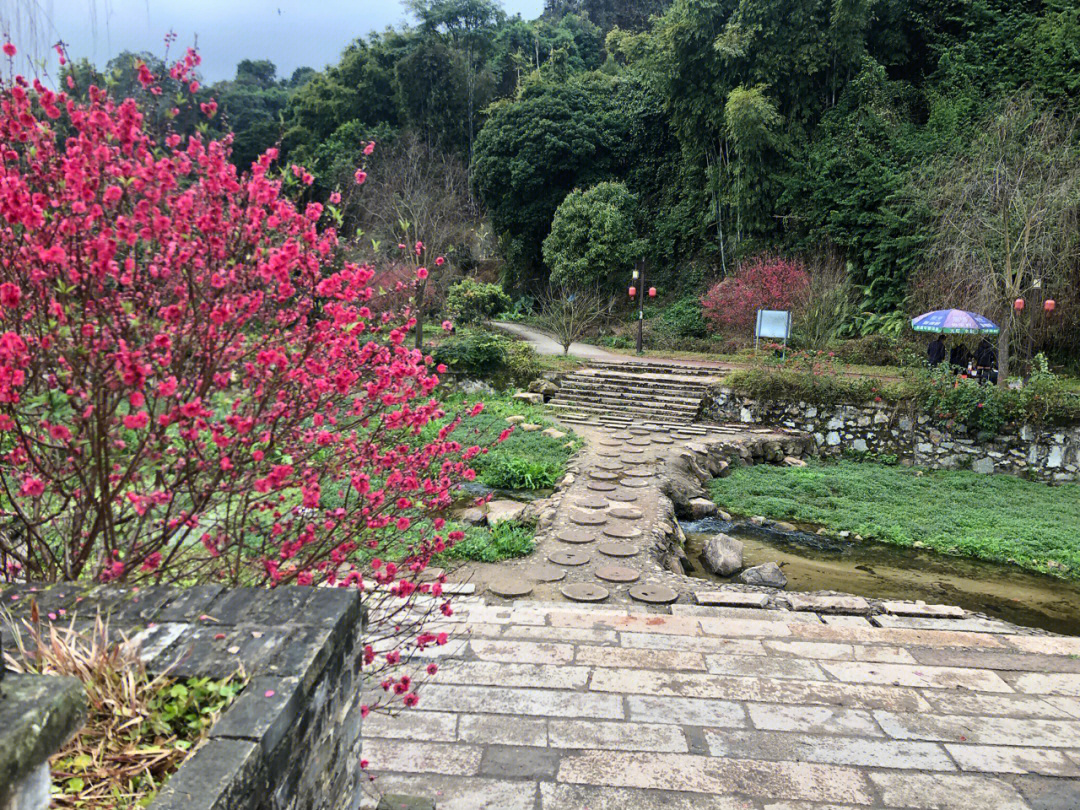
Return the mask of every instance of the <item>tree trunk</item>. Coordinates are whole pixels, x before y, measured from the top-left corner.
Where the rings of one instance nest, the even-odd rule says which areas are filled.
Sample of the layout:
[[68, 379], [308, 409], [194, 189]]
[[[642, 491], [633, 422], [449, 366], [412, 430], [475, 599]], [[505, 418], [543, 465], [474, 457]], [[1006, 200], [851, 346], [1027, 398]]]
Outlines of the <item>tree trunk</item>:
[[423, 350], [423, 321], [422, 316], [418, 311], [416, 318], [415, 335], [416, 341], [415, 345], [417, 349]]
[[998, 343], [998, 387], [1006, 387], [1007, 381], [1009, 374], [1009, 323], [1008, 318], [1006, 318], [999, 334]]

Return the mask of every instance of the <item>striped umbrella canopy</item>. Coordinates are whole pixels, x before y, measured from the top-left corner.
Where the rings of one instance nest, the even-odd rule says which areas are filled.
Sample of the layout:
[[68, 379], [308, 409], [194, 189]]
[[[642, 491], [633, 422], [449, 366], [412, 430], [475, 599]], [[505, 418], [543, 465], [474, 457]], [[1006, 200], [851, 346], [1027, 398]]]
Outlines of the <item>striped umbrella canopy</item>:
[[952, 334], [996, 334], [1000, 332], [1000, 327], [984, 316], [976, 313], [955, 309], [948, 309], [929, 312], [912, 319], [911, 324], [914, 331], [934, 332]]

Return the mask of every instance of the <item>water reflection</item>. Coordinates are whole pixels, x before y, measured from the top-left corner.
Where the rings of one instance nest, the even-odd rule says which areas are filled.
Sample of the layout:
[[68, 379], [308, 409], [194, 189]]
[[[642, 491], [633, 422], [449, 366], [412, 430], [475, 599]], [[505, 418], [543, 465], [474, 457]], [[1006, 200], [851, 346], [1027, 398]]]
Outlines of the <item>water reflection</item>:
[[725, 581], [705, 571], [699, 559], [705, 539], [721, 531], [744, 541], [744, 563], [748, 566], [774, 561], [780, 564], [788, 580], [788, 589], [802, 591], [831, 590], [878, 598], [921, 600], [931, 603], [954, 604], [1020, 625], [1045, 629], [1054, 632], [1080, 636], [1080, 585], [1021, 570], [1013, 566], [944, 555], [932, 551], [892, 546], [875, 542], [842, 540], [802, 531], [786, 532], [710, 518], [684, 524], [693, 576]]

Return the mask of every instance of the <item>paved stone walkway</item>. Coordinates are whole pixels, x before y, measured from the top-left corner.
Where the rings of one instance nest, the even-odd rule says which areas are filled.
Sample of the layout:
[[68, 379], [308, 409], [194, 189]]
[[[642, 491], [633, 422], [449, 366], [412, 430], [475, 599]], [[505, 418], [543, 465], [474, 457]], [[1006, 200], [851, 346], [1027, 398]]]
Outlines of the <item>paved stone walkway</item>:
[[852, 810], [857, 807], [986, 810], [1073, 810], [1080, 807], [1080, 638], [1011, 634], [1007, 625], [964, 619], [912, 619], [875, 627], [867, 617], [676, 605], [659, 614], [636, 605], [591, 607], [581, 605], [519, 602], [509, 606], [464, 599], [447, 627], [460, 639], [443, 649], [440, 673], [421, 689], [421, 705], [396, 719], [369, 717], [364, 724], [364, 755], [382, 770], [376, 783], [385, 791], [433, 797], [441, 810]]

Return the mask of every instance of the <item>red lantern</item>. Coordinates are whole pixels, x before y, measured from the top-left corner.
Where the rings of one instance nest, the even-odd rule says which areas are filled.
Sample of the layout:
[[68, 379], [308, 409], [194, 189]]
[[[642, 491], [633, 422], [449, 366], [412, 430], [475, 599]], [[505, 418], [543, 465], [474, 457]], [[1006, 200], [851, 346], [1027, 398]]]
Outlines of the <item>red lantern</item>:
[[649, 297], [653, 298], [656, 296], [656, 292], [657, 292], [655, 287], [650, 287], [648, 291], [648, 293]]
[[1019, 298], [1014, 301], [1014, 309], [1019, 312], [1023, 310], [1025, 305], [1024, 299]]
[[1056, 307], [1056, 303], [1054, 299], [1047, 299], [1044, 303], [1044, 310], [1048, 313], [1053, 311]]
[[629, 289], [629, 296], [630, 298], [634, 298], [636, 294], [636, 287], [634, 286], [630, 286]]

